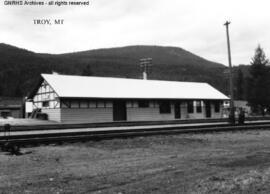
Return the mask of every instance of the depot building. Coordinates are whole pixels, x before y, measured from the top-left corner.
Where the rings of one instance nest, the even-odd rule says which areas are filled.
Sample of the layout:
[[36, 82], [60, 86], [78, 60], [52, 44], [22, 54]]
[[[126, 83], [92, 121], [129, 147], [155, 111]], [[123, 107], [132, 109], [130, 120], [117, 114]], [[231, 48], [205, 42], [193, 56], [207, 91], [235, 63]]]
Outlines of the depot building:
[[208, 84], [206, 83], [184, 82], [134, 79], [99, 77], [76, 76], [53, 74], [42, 74], [39, 83], [28, 98], [32, 103], [33, 111], [39, 111], [46, 114], [49, 120], [67, 123], [95, 123], [106, 122], [129, 121], [151, 121], [174, 120], [189, 119], [218, 118], [222, 118], [222, 105], [224, 100], [228, 100], [229, 98]]

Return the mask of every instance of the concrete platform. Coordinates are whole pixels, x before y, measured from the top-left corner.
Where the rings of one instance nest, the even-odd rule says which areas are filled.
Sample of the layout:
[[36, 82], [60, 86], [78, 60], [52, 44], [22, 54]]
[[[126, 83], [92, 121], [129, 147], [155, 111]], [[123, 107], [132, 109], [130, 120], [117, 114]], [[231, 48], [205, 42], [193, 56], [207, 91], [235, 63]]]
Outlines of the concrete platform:
[[[8, 134], [11, 136], [29, 135], [46, 134], [51, 134], [68, 133], [89, 132], [102, 132], [107, 131], [136, 130], [144, 130], [168, 128], [168, 130], [171, 128], [180, 128], [187, 129], [185, 128], [210, 127], [218, 126], [220, 127], [224, 126], [228, 126], [228, 122], [216, 122], [214, 123], [199, 123], [179, 124], [174, 124], [156, 125], [136, 126], [127, 126], [107, 127], [103, 127], [83, 128], [79, 128], [73, 129], [75, 128], [69, 129], [70, 128], [64, 129], [59, 129], [41, 130], [21, 131], [12, 131]], [[270, 123], [270, 120], [261, 120], [259, 121], [249, 121], [245, 122], [248, 124], [253, 123], [261, 124], [259, 123], [266, 123], [266, 122]], [[7, 135], [7, 133], [1, 132], [0, 133], [0, 137]]]

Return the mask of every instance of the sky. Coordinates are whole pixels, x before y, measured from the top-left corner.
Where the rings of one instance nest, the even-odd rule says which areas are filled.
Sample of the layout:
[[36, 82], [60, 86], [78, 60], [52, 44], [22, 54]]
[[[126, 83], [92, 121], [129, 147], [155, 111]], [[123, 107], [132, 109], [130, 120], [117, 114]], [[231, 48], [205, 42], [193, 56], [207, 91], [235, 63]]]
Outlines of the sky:
[[[90, 0], [89, 6], [17, 6], [3, 5], [7, 0], [0, 0], [0, 42], [9, 44], [36, 52], [45, 53], [62, 53], [94, 49], [116, 47], [132, 45], [149, 45], [172, 46], [180, 47], [209, 60], [228, 65], [226, 34], [226, 29], [224, 24], [227, 20], [231, 22], [229, 27], [231, 44], [232, 58], [233, 65], [245, 64], [249, 64], [254, 54], [255, 49], [259, 43], [270, 58], [270, 14], [269, 7], [270, 3], [266, 0], [147, 0]], [[38, 25], [33, 22], [34, 19], [64, 19], [64, 25]], [[50, 0], [34, 0], [47, 2]]]

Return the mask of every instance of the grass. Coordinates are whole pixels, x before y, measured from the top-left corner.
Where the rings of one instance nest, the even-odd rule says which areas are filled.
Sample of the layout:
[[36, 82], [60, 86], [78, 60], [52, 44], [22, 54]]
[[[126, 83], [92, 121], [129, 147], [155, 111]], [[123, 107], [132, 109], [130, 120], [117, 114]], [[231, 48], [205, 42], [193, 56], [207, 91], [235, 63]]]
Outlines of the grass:
[[22, 149], [23, 154], [19, 156], [12, 156], [5, 153], [0, 153], [0, 193], [45, 193], [142, 193], [238, 193], [270, 193], [270, 131], [249, 131], [245, 132], [233, 132], [205, 134], [191, 134], [164, 136], [142, 137], [130, 139], [117, 139], [94, 142], [44, 146]]

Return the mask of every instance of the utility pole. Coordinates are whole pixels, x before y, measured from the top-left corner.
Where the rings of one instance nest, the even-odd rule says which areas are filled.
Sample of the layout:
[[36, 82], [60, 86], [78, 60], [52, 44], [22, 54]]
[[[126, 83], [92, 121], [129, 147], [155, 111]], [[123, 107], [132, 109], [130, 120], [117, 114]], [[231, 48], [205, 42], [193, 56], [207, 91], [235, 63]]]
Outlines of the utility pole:
[[229, 120], [231, 124], [235, 124], [235, 120], [234, 107], [234, 99], [233, 82], [233, 73], [231, 59], [231, 52], [230, 45], [229, 30], [229, 26], [230, 22], [228, 21], [227, 20], [225, 24], [224, 24], [226, 27], [227, 42], [228, 54], [229, 68], [229, 72], [230, 88], [230, 109]]
[[150, 66], [152, 66], [152, 58], [142, 58], [144, 59], [140, 59], [140, 65], [143, 69], [143, 79], [146, 80], [147, 80], [148, 73], [149, 67]]

